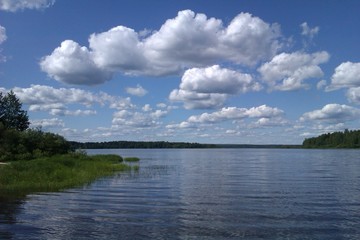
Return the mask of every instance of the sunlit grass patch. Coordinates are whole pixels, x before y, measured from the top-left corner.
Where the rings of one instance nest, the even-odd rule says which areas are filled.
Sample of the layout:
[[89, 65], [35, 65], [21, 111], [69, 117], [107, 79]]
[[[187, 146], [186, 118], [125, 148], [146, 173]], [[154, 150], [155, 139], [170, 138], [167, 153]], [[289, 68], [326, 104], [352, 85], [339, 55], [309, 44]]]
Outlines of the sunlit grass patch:
[[0, 167], [0, 194], [5, 195], [18, 194], [25, 195], [29, 193], [39, 192], [58, 191], [73, 187], [91, 183], [98, 178], [108, 176], [120, 171], [131, 171], [131, 166], [121, 163], [123, 160], [119, 155], [99, 155], [89, 156], [82, 154], [67, 154], [50, 157], [46, 157], [28, 161], [17, 161]]

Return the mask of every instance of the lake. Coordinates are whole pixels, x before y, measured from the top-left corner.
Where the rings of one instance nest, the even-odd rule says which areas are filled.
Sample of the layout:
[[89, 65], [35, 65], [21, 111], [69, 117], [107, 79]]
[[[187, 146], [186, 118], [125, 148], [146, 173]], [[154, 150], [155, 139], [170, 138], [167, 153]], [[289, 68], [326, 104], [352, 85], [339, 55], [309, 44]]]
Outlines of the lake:
[[134, 156], [141, 158], [139, 172], [121, 173], [114, 176], [101, 179], [88, 186], [68, 190], [64, 192], [29, 195], [26, 199], [0, 203], [0, 239], [243, 239], [360, 239], [360, 150], [312, 150], [290, 149], [121, 149], [114, 150], [88, 150], [88, 154], [103, 153], [115, 153], [125, 157]]

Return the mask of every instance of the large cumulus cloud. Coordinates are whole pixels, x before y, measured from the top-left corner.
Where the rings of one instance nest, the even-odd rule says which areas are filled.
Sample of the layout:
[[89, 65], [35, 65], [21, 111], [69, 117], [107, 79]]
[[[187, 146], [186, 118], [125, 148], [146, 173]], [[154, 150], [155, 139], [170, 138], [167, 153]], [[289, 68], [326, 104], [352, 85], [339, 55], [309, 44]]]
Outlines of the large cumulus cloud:
[[330, 85], [326, 87], [326, 91], [332, 91], [344, 88], [348, 88], [346, 95], [350, 103], [360, 104], [360, 62], [352, 62], [348, 61], [342, 63], [336, 67], [334, 72], [332, 76]]
[[355, 63], [353, 62], [344, 62], [335, 68], [335, 71], [331, 78], [331, 83], [327, 90], [334, 90], [342, 88], [360, 87], [360, 62]]
[[112, 77], [112, 73], [109, 71], [102, 68], [94, 62], [92, 55], [86, 47], [82, 47], [77, 43], [71, 40], [67, 40], [62, 42], [61, 46], [55, 49], [52, 54], [43, 58], [40, 64], [42, 70], [48, 73], [48, 75], [58, 81], [71, 84], [86, 85], [93, 85], [102, 83], [108, 80]]
[[185, 72], [182, 78], [179, 88], [174, 90], [170, 93], [169, 99], [173, 101], [179, 101], [184, 103], [185, 108], [191, 109], [198, 108], [214, 108], [221, 107], [229, 96], [234, 94], [243, 93], [260, 90], [261, 88], [260, 84], [254, 81], [251, 75], [225, 68], [221, 68], [218, 64], [207, 68], [193, 68], [186, 71]]
[[286, 53], [282, 53], [274, 57], [271, 61], [264, 64], [258, 68], [258, 70], [264, 82], [268, 85], [271, 90], [280, 90], [285, 91], [302, 89], [310, 87], [304, 80], [311, 79], [317, 79], [323, 77], [323, 72], [319, 66], [319, 65], [328, 61], [330, 56], [326, 51], [310, 54], [302, 52]]
[[281, 46], [280, 40], [281, 36], [278, 24], [270, 24], [248, 13], [241, 13], [232, 20], [226, 27], [220, 19], [210, 18], [203, 14], [197, 14], [190, 10], [179, 11], [175, 18], [167, 20], [158, 31], [154, 31], [146, 37], [132, 29], [124, 26], [115, 27], [105, 32], [92, 34], [89, 39], [89, 48], [70, 40], [65, 41], [49, 55], [44, 57], [40, 63], [42, 70], [55, 79], [66, 83], [90, 85], [103, 82], [111, 78], [111, 73], [118, 72], [125, 74], [136, 75], [158, 76], [176, 74], [193, 67], [203, 67], [221, 62], [227, 62], [233, 64], [252, 66], [273, 56], [277, 53]]

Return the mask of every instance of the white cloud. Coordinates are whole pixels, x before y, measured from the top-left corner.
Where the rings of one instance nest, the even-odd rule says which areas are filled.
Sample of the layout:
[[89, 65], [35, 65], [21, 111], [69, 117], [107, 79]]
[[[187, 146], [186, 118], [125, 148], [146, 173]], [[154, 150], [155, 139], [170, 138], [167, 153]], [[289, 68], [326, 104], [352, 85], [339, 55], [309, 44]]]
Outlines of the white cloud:
[[168, 74], [180, 72], [185, 67], [197, 66], [199, 65], [208, 64], [216, 60], [219, 56], [218, 50], [219, 44], [219, 39], [218, 35], [222, 29], [222, 21], [218, 19], [212, 18], [208, 19], [206, 15], [202, 14], [197, 14], [190, 10], [185, 10], [178, 13], [177, 17], [168, 20], [161, 26], [160, 30], [156, 32], [144, 41], [145, 51], [146, 57], [153, 60], [152, 66], [155, 74]]
[[318, 135], [324, 133], [332, 132], [337, 131], [344, 130], [346, 127], [344, 123], [337, 123], [328, 125], [320, 124], [316, 124], [311, 128], [314, 130], [318, 132], [320, 133], [316, 135]]
[[307, 23], [308, 22], [305, 22], [300, 25], [301, 29], [302, 27], [302, 33], [300, 33], [304, 36], [306, 36], [310, 38], [311, 39], [316, 35], [317, 35], [320, 29], [318, 26], [314, 27], [315, 28], [310, 28]]
[[276, 108], [273, 108], [266, 105], [262, 105], [258, 107], [253, 107], [247, 110], [246, 113], [247, 116], [253, 118], [269, 118], [276, 117], [280, 116], [284, 114], [284, 111], [280, 109]]
[[50, 115], [63, 116], [84, 116], [95, 115], [98, 113], [94, 110], [80, 110], [80, 109], [72, 111], [70, 110], [59, 109], [53, 108], [55, 109], [51, 109], [49, 113]]
[[260, 61], [268, 59], [275, 55], [281, 47], [281, 45], [278, 40], [281, 36], [279, 24], [274, 24], [270, 25], [259, 18], [255, 17], [248, 13], [241, 13], [233, 19], [229, 26], [225, 29], [223, 29], [223, 34], [219, 37], [221, 42], [220, 50], [224, 52], [226, 59], [230, 59], [236, 63], [248, 65], [254, 65]]
[[171, 101], [180, 102], [184, 102], [184, 107], [187, 109], [209, 109], [218, 108], [224, 105], [225, 102], [227, 98], [227, 94], [209, 93], [200, 93], [185, 91], [181, 89], [175, 89], [170, 93], [169, 98]]
[[153, 112], [149, 115], [151, 116], [155, 119], [158, 119], [166, 116], [168, 112], [164, 110], [157, 110]]
[[0, 10], [15, 12], [19, 10], [30, 9], [41, 9], [49, 7], [55, 3], [55, 0], [0, 0]]
[[258, 107], [253, 107], [249, 109], [243, 108], [232, 107], [222, 108], [221, 110], [211, 113], [204, 113], [200, 115], [195, 115], [188, 118], [188, 122], [193, 123], [214, 123], [229, 120], [237, 120], [245, 118], [269, 118], [281, 116], [284, 113], [281, 109], [269, 107], [265, 105], [262, 105]]
[[[89, 109], [81, 110], [83, 109], [73, 110], [69, 110], [68, 105], [82, 105], [88, 108], [92, 107], [94, 104], [107, 105], [111, 108], [120, 110], [123, 109], [129, 109], [134, 107], [129, 98], [123, 98], [112, 96], [102, 92], [98, 93], [94, 93], [80, 89], [74, 88], [57, 88], [41, 85], [32, 85], [28, 88], [22, 88], [16, 87], [12, 89], [23, 104], [29, 105], [29, 111], [45, 111], [52, 115], [60, 115], [83, 116], [96, 114], [96, 111]], [[0, 90], [7, 92], [4, 88]]]
[[145, 96], [147, 94], [147, 90], [142, 87], [141, 85], [137, 85], [136, 87], [130, 87], [126, 88], [126, 91], [128, 94], [140, 97]]
[[92, 56], [96, 65], [104, 69], [108, 69], [112, 71], [119, 71], [129, 73], [143, 69], [146, 62], [144, 57], [142, 53], [142, 43], [139, 42], [138, 34], [132, 29], [123, 26], [119, 26], [109, 30], [109, 31], [97, 34], [92, 34], [89, 39], [90, 48], [92, 49]]
[[325, 88], [327, 84], [327, 81], [325, 80], [320, 80], [317, 84], [317, 89], [320, 90]]
[[226, 130], [225, 133], [231, 135], [237, 135], [241, 134], [237, 131], [232, 129], [230, 130]]
[[310, 87], [303, 81], [314, 78], [319, 78], [323, 76], [323, 72], [319, 66], [319, 65], [328, 61], [329, 59], [329, 54], [324, 51], [322, 52], [317, 52], [312, 54], [308, 54], [300, 52], [288, 53], [282, 53], [274, 57], [271, 61], [266, 63], [261, 66], [258, 70], [261, 75], [262, 79], [269, 85], [270, 90], [278, 90], [285, 91], [301, 89]]
[[100, 100], [105, 100], [109, 103], [109, 107], [113, 109], [121, 110], [122, 109], [131, 109], [135, 107], [136, 106], [131, 103], [131, 98], [127, 97], [128, 98], [123, 98], [116, 96], [112, 96], [105, 93], [101, 93], [100, 96], [99, 94]]
[[143, 111], [147, 112], [152, 111], [152, 109], [150, 105], [151, 104], [145, 104], [142, 108]]
[[156, 106], [159, 108], [165, 108], [168, 106], [164, 103], [158, 103]]
[[360, 87], [353, 87], [348, 90], [346, 95], [349, 101], [353, 103], [360, 104]]
[[[6, 42], [7, 37], [6, 33], [6, 29], [2, 26], [0, 24], [0, 44], [2, 44], [5, 40]], [[3, 62], [7, 61], [6, 60], [5, 56], [4, 56], [1, 54], [2, 50], [0, 47], [0, 63]]]
[[255, 122], [249, 125], [249, 127], [255, 128], [270, 127], [284, 126], [290, 123], [285, 119], [281, 117], [277, 117], [271, 118], [262, 117]]
[[244, 93], [250, 91], [257, 91], [261, 89], [260, 84], [254, 81], [251, 75], [238, 72], [226, 68], [222, 68], [218, 65], [205, 68], [193, 68], [185, 71], [180, 84], [180, 89], [173, 90], [170, 94], [169, 99], [172, 101], [177, 101], [184, 102], [184, 107], [188, 109], [201, 108], [215, 108], [223, 106], [228, 96], [233, 94]]
[[86, 47], [82, 47], [77, 43], [70, 40], [66, 40], [62, 42], [61, 46], [55, 49], [52, 54], [43, 58], [40, 63], [41, 69], [45, 72], [52, 78], [58, 81], [70, 84], [83, 85], [94, 85], [99, 84], [111, 79], [112, 75], [110, 71], [103, 69], [97, 65], [92, 59], [92, 55]]
[[76, 103], [81, 104], [86, 106], [90, 106], [96, 103], [103, 103], [103, 101], [97, 96], [90, 92], [81, 89], [73, 88], [55, 88], [50, 86], [40, 85], [32, 85], [28, 88], [22, 88], [16, 87], [12, 89], [19, 99], [25, 104], [32, 105], [59, 104], [63, 104]]
[[6, 31], [5, 27], [4, 27], [0, 25], [0, 44], [4, 42], [7, 38]]
[[186, 71], [182, 77], [180, 89], [187, 91], [201, 93], [210, 93], [231, 94], [244, 93], [250, 91], [255, 91], [261, 88], [259, 84], [254, 81], [251, 75], [238, 72], [229, 69], [221, 68], [218, 64], [210, 67], [204, 68], [193, 68]]
[[127, 110], [123, 110], [116, 112], [113, 114], [112, 127], [115, 128], [123, 128], [132, 127], [136, 129], [155, 127], [159, 126], [162, 123], [158, 120], [163, 117], [167, 114], [167, 112], [162, 110], [157, 110], [153, 112], [135, 112]]
[[[283, 117], [284, 113], [281, 109], [275, 108], [270, 107], [265, 105], [261, 105], [261, 106], [249, 108], [227, 107], [211, 113], [205, 113], [198, 115], [194, 115], [190, 116], [187, 120], [182, 122], [178, 124], [169, 124], [165, 127], [168, 129], [191, 129], [193, 128], [200, 129], [201, 127], [208, 128], [210, 127], [212, 132], [215, 129], [213, 125], [228, 121], [232, 121], [232, 124], [236, 124], [241, 123], [243, 128], [273, 127], [278, 126], [283, 126], [289, 123]], [[248, 124], [244, 124], [246, 119], [257, 119], [256, 121]]]
[[360, 62], [356, 63], [350, 62], [344, 62], [337, 66], [334, 73], [331, 78], [331, 84], [327, 88], [329, 91], [338, 89], [343, 88], [360, 87]]
[[222, 108], [221, 110], [211, 113], [204, 113], [200, 115], [195, 115], [191, 116], [188, 118], [188, 122], [193, 123], [215, 123], [228, 120], [241, 119], [247, 117], [246, 113], [247, 109], [245, 108], [230, 107], [226, 108]]
[[300, 121], [320, 121], [336, 123], [341, 123], [358, 119], [360, 116], [360, 109], [355, 108], [350, 106], [337, 104], [326, 104], [322, 109], [316, 110], [310, 112], [304, 113], [300, 119]]
[[271, 25], [248, 13], [242, 13], [235, 17], [228, 26], [224, 27], [221, 19], [209, 18], [203, 14], [197, 14], [190, 10], [179, 11], [175, 18], [167, 20], [158, 31], [151, 32], [150, 36], [139, 34], [132, 29], [122, 26], [115, 27], [106, 32], [92, 34], [89, 39], [89, 48], [83, 47], [71, 40], [66, 40], [48, 56], [44, 57], [40, 63], [43, 71], [56, 80], [67, 83], [88, 85], [102, 83], [112, 77], [112, 73], [117, 72], [133, 75], [146, 75], [155, 76], [177, 74], [186, 69], [196, 67], [202, 67], [222, 62], [252, 66], [275, 55], [281, 46], [279, 40], [281, 36], [278, 24]]
[[52, 118], [50, 119], [32, 120], [31, 123], [31, 127], [35, 128], [39, 127], [47, 129], [50, 128], [57, 128], [64, 127], [65, 125], [64, 121], [60, 119], [56, 118]]
[[[299, 134], [299, 136], [307, 138], [321, 135], [322, 134], [329, 133], [337, 131], [342, 131], [347, 128], [344, 123], [341, 123], [327, 124], [316, 123], [307, 129], [307, 132], [303, 132]], [[310, 130], [311, 132], [308, 131]]]
[[[65, 103], [59, 103], [61, 102], [55, 103], [42, 103], [40, 100], [39, 103], [35, 104], [29, 104], [29, 111], [39, 112], [37, 111], [39, 111], [54, 112], [55, 110], [60, 111], [65, 111], [66, 108]], [[22, 98], [24, 97], [20, 97], [20, 101]], [[26, 102], [23, 103], [27, 104]]]
[[184, 121], [178, 124], [169, 124], [165, 127], [168, 129], [183, 129], [192, 128], [196, 128], [196, 125], [192, 123], [186, 122], [188, 121]]

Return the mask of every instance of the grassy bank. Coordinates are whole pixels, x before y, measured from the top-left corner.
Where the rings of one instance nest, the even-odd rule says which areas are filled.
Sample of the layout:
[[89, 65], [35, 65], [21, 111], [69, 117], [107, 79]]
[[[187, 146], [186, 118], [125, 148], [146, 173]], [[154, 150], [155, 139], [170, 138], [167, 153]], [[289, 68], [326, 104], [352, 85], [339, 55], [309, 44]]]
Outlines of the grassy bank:
[[100, 177], [108, 176], [114, 174], [114, 172], [131, 170], [131, 166], [122, 163], [123, 159], [117, 155], [101, 155], [89, 156], [82, 154], [66, 154], [26, 161], [16, 161], [9, 164], [0, 166], [0, 196], [23, 196], [30, 193], [38, 192], [59, 191], [64, 189], [91, 183], [91, 182]]

